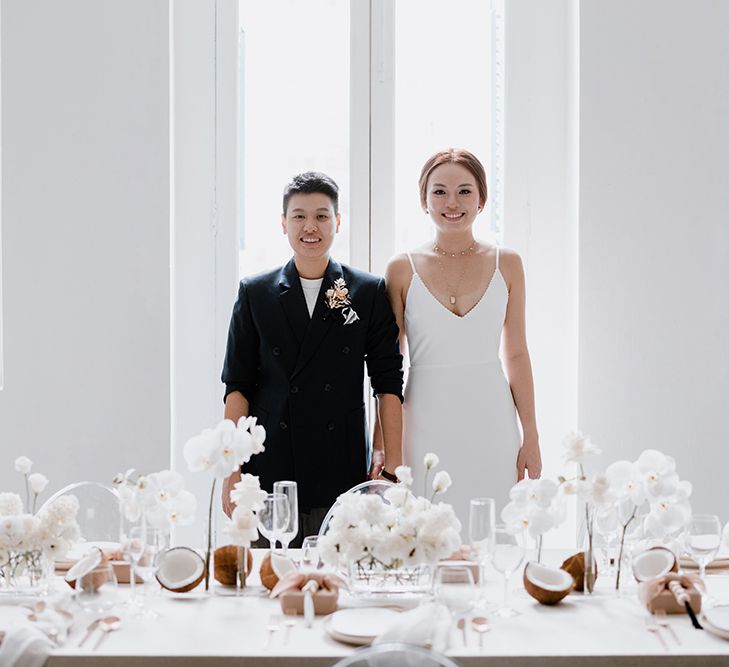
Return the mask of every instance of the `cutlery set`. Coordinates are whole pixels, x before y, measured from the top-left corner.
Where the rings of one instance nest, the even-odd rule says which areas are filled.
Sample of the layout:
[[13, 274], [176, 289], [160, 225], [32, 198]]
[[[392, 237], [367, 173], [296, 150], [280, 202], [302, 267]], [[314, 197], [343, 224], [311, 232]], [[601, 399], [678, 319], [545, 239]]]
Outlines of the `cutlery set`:
[[118, 629], [121, 624], [121, 619], [116, 616], [108, 616], [104, 617], [99, 617], [93, 620], [86, 628], [86, 633], [78, 644], [79, 649], [87, 642], [97, 629], [101, 633], [93, 646], [93, 650], [97, 650], [103, 641], [109, 633]]

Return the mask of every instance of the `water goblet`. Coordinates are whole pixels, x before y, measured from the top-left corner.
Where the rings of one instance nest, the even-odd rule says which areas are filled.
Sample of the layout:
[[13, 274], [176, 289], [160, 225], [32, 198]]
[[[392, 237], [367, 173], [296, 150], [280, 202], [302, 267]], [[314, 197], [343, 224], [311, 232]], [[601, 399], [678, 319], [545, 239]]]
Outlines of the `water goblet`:
[[703, 592], [703, 598], [702, 602], [706, 607], [715, 604], [716, 600], [707, 593], [705, 580], [706, 574], [706, 567], [715, 557], [721, 544], [722, 528], [718, 516], [709, 514], [693, 514], [689, 523], [685, 540], [687, 552], [699, 567], [699, 575]]
[[457, 622], [457, 626], [463, 631], [464, 646], [466, 642], [465, 631], [465, 618], [468, 614], [478, 593], [474, 583], [473, 575], [469, 567], [454, 565], [441, 564], [437, 569], [434, 582], [434, 592], [436, 599], [444, 604], [450, 612], [453, 619]]
[[495, 528], [492, 562], [494, 569], [502, 574], [504, 579], [503, 600], [502, 607], [493, 612], [498, 616], [506, 618], [519, 615], [518, 611], [510, 607], [509, 598], [509, 581], [511, 576], [521, 565], [525, 555], [524, 536], [523, 531], [516, 531], [501, 524], [497, 524]]
[[166, 536], [164, 532], [158, 529], [145, 526], [135, 526], [130, 529], [129, 540], [129, 552], [133, 560], [133, 571], [130, 576], [137, 574], [143, 580], [144, 599], [140, 615], [153, 620], [159, 616], [150, 606], [152, 583], [157, 572], [159, 555], [163, 552], [166, 546]]
[[262, 507], [257, 513], [260, 533], [269, 540], [269, 550], [273, 550], [275, 542], [283, 528], [288, 525], [289, 519], [289, 507], [286, 497], [280, 493], [269, 493], [265, 499], [263, 499]]
[[297, 483], [294, 481], [279, 481], [274, 483], [273, 489], [274, 493], [281, 493], [286, 497], [289, 511], [288, 520], [280, 532], [277, 537], [281, 541], [283, 548], [283, 554], [287, 552], [288, 545], [298, 532], [298, 504]]
[[75, 598], [79, 605], [90, 614], [102, 614], [107, 612], [118, 603], [119, 599], [117, 580], [111, 563], [105, 563], [77, 578], [75, 585]]
[[480, 595], [476, 606], [484, 610], [494, 606], [487, 601], [485, 591], [485, 567], [491, 556], [493, 549], [494, 532], [496, 523], [495, 514], [495, 500], [491, 498], [475, 498], [470, 500], [469, 513], [469, 542], [475, 551], [479, 567], [479, 583]]
[[320, 560], [318, 548], [318, 535], [307, 536], [303, 539], [302, 546], [302, 558], [301, 562], [303, 567], [310, 569], [318, 569], [320, 565]]

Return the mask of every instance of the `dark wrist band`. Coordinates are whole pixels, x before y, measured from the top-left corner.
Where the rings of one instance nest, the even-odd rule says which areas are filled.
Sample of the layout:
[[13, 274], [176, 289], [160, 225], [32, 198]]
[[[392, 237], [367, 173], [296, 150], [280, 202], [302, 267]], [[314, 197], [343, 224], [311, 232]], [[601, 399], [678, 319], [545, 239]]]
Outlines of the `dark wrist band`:
[[396, 475], [389, 472], [383, 467], [380, 473], [383, 478], [389, 481], [394, 483], [398, 483], [398, 479]]

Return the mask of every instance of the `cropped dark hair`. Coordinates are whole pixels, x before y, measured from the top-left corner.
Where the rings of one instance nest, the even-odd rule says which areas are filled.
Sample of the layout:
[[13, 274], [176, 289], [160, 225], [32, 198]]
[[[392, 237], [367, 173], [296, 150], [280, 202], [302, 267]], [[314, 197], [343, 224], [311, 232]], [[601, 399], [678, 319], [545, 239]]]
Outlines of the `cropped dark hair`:
[[296, 175], [286, 186], [283, 193], [283, 213], [286, 214], [290, 198], [296, 194], [303, 194], [320, 193], [329, 197], [333, 205], [335, 214], [338, 214], [339, 193], [339, 189], [335, 181], [330, 177], [323, 173], [310, 171]]

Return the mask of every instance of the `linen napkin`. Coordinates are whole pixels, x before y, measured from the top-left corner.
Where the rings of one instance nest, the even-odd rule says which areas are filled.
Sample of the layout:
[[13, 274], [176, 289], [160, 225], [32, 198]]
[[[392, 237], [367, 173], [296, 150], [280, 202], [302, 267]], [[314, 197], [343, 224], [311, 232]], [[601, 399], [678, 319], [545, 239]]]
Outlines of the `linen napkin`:
[[52, 649], [52, 643], [46, 634], [27, 619], [29, 611], [27, 608], [14, 606], [2, 606], [0, 610], [0, 634], [4, 633], [0, 646], [0, 667], [43, 667]]
[[374, 644], [389, 642], [399, 642], [432, 648], [438, 652], [444, 652], [448, 649], [450, 632], [452, 621], [451, 614], [445, 605], [437, 603], [425, 603], [411, 610], [402, 613], [386, 632], [375, 639]]

